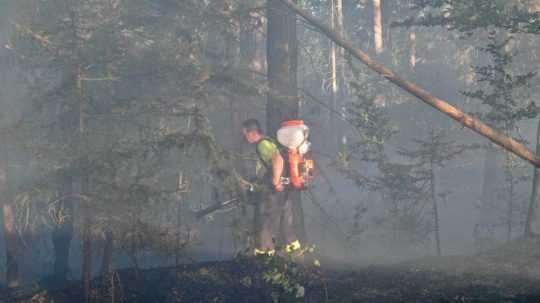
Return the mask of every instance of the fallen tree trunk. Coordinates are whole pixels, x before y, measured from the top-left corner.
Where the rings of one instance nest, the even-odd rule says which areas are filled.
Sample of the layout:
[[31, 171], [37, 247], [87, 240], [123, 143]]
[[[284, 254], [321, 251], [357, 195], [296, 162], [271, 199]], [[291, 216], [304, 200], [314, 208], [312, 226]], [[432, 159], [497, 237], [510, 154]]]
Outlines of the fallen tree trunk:
[[467, 114], [450, 104], [446, 101], [435, 96], [419, 86], [397, 75], [391, 70], [383, 65], [373, 60], [363, 51], [354, 47], [350, 42], [345, 40], [342, 36], [301, 8], [290, 0], [272, 0], [275, 1], [281, 1], [287, 5], [291, 10], [301, 16], [311, 24], [318, 29], [334, 42], [342, 47], [373, 70], [381, 75], [393, 83], [440, 111], [446, 114], [458, 122], [487, 138], [496, 144], [508, 150], [537, 167], [540, 167], [540, 157], [523, 145], [512, 138], [507, 136], [468, 114]]

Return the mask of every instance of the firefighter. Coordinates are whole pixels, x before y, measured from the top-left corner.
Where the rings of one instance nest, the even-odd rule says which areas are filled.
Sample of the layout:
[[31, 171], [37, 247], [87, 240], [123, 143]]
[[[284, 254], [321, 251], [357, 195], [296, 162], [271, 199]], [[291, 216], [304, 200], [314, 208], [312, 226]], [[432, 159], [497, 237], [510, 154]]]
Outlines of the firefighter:
[[250, 119], [242, 122], [242, 129], [245, 139], [251, 144], [255, 146], [258, 157], [255, 170], [257, 187], [256, 200], [256, 232], [255, 255], [272, 255], [276, 254], [274, 242], [285, 244], [285, 251], [290, 252], [298, 250], [301, 246], [295, 231], [293, 216], [292, 200], [291, 190], [283, 184], [282, 179], [285, 173], [286, 168], [286, 164], [277, 142], [269, 137], [264, 136], [259, 122], [255, 119]]

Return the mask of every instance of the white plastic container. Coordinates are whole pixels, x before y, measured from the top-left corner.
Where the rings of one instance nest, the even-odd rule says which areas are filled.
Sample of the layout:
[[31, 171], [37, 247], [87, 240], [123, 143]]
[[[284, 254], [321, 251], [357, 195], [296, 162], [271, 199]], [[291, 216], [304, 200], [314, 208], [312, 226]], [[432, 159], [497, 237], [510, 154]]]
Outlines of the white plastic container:
[[309, 135], [309, 128], [300, 120], [295, 120], [291, 121], [287, 121], [283, 123], [281, 128], [277, 132], [277, 139], [279, 143], [291, 149], [299, 148], [302, 144], [306, 142]]

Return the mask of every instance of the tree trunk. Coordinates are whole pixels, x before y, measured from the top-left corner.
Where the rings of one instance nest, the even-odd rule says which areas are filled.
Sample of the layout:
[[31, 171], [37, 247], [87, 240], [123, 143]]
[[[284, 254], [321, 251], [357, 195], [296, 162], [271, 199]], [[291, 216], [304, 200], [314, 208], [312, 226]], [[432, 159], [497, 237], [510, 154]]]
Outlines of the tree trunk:
[[5, 246], [6, 262], [5, 264], [6, 268], [6, 282], [9, 287], [17, 287], [19, 278], [18, 265], [17, 259], [18, 253], [18, 241], [15, 226], [12, 201], [11, 202], [12, 194], [10, 193], [9, 178], [9, 168], [8, 166], [9, 162], [7, 146], [7, 140], [2, 137], [3, 141], [0, 146], [1, 149], [0, 154], [0, 202], [2, 206], [3, 214]]
[[412, 30], [409, 34], [410, 49], [409, 60], [411, 70], [414, 70], [416, 66], [417, 60], [417, 53], [416, 49], [417, 43], [416, 31]]
[[376, 53], [381, 53], [383, 50], [383, 40], [382, 19], [381, 0], [373, 0], [374, 25], [374, 37], [375, 49]]
[[[531, 199], [527, 217], [527, 220], [525, 228], [525, 236], [529, 237], [534, 236], [540, 236], [540, 168], [534, 168], [534, 173], [532, 191]], [[540, 154], [540, 119], [538, 123], [537, 134], [537, 143], [536, 150], [537, 154]]]
[[[183, 171], [180, 169], [182, 164], [178, 160], [178, 166], [179, 170], [176, 191], [176, 207], [177, 205], [176, 214], [176, 226], [177, 230], [176, 232], [175, 265], [177, 269], [180, 264], [180, 249], [182, 238], [181, 230], [182, 222], [182, 211], [183, 213], [182, 204], [182, 193], [184, 181], [183, 178]], [[182, 160], [185, 158], [183, 156]], [[185, 150], [184, 153], [185, 156]]]
[[[258, 51], [257, 30], [261, 30], [262, 17], [258, 15], [254, 15], [250, 14], [252, 7], [252, 0], [242, 0], [241, 5], [242, 17], [241, 21], [240, 46], [240, 70], [245, 71], [244, 77], [249, 80], [255, 80], [255, 74], [251, 71], [261, 72], [264, 65], [257, 56]], [[242, 98], [231, 99], [230, 108], [231, 106], [231, 113], [230, 117], [231, 121], [230, 140], [228, 140], [231, 144], [231, 149], [236, 153], [243, 154], [252, 149], [240, 135], [241, 123], [250, 117], [250, 109], [255, 101], [250, 97]], [[241, 174], [245, 176], [247, 175], [249, 163], [243, 159], [239, 159], [235, 164]]]
[[[269, 87], [270, 93], [268, 94], [266, 115], [267, 132], [270, 136], [274, 136], [282, 121], [288, 119], [294, 119], [298, 118], [299, 110], [299, 99], [297, 95], [297, 42], [296, 15], [288, 9], [286, 5], [279, 1], [271, 0], [267, 0], [267, 18], [268, 22], [267, 31], [267, 58]], [[299, 237], [300, 242], [305, 243], [306, 239], [304, 223], [304, 216], [301, 201], [301, 196], [299, 192], [294, 194], [293, 205], [293, 215], [296, 227], [297, 236]]]
[[[338, 79], [339, 88], [342, 94], [347, 94], [349, 90], [348, 89], [347, 76], [345, 66], [345, 49], [338, 47], [337, 52], [338, 57], [337, 58]], [[345, 25], [344, 7], [343, 0], [335, 0], [336, 6], [336, 24], [337, 30], [341, 36], [346, 37], [347, 35], [346, 29], [344, 23]], [[344, 110], [343, 105], [341, 110]]]
[[[258, 26], [251, 13], [252, 6], [251, 5], [251, 0], [242, 0], [239, 5], [240, 17], [240, 55], [240, 67], [242, 71], [246, 71], [253, 70], [258, 71], [256, 60], [257, 44], [255, 30]], [[247, 78], [253, 79], [255, 74], [248, 72], [246, 74]]]
[[508, 206], [507, 215], [507, 241], [508, 243], [511, 239], [513, 231], [513, 224], [514, 202], [514, 188], [515, 184], [513, 172], [513, 164], [512, 155], [508, 152], [506, 152], [506, 156], [505, 160], [506, 164], [506, 181], [509, 186], [507, 196], [507, 208]]
[[493, 204], [497, 197], [496, 193], [497, 185], [497, 151], [494, 147], [490, 145], [486, 150], [484, 161], [484, 170], [482, 190], [482, 204], [486, 206]]
[[395, 74], [393, 71], [373, 60], [365, 53], [361, 50], [356, 48], [337, 33], [308, 13], [301, 9], [294, 3], [290, 0], [275, 0], [287, 5], [292, 10], [301, 16], [335, 42], [347, 50], [355, 57], [364, 63], [371, 69], [380, 74], [393, 83], [421, 100], [431, 106], [442, 112], [463, 125], [471, 129], [534, 165], [540, 167], [540, 157], [531, 151], [521, 143], [492, 128], [479, 120], [453, 106], [446, 101], [435, 96], [426, 90], [411, 82]]
[[61, 214], [52, 232], [52, 240], [55, 258], [54, 265], [54, 278], [58, 281], [66, 281], [70, 272], [69, 259], [69, 255], [71, 243], [73, 236], [73, 201], [69, 198], [65, 198], [65, 196], [73, 193], [73, 189], [72, 178], [66, 176], [61, 178], [59, 186], [59, 196], [60, 201], [54, 206], [56, 213]]
[[[91, 231], [91, 219], [90, 208], [87, 201], [82, 201], [81, 210], [82, 232], [82, 252], [83, 256], [82, 263], [82, 278], [86, 302], [90, 302], [90, 294], [92, 270], [92, 254]], [[88, 158], [83, 159], [81, 175], [81, 193], [83, 196], [88, 195], [89, 180], [88, 179]]]
[[269, 89], [271, 93], [268, 94], [267, 107], [267, 133], [271, 136], [275, 134], [283, 119], [294, 119], [298, 117], [298, 112], [299, 108], [298, 104], [296, 74], [296, 58], [297, 54], [296, 43], [296, 32], [295, 17], [287, 8], [283, 3], [273, 0], [268, 0], [267, 5], [268, 32], [267, 35], [267, 57]]
[[[330, 64], [331, 84], [330, 89], [331, 105], [334, 110], [338, 110], [338, 90], [337, 67], [337, 50], [338, 48], [334, 42], [330, 41], [331, 46], [330, 49]], [[332, 111], [330, 113], [331, 131], [331, 135], [338, 139], [335, 142], [329, 141], [330, 144], [335, 144], [331, 150], [337, 151], [337, 147], [339, 146], [339, 131], [337, 125], [337, 118]], [[336, 0], [330, 0], [331, 10], [331, 18], [330, 22], [332, 29], [339, 31], [339, 29], [336, 25]]]
[[487, 213], [484, 209], [491, 209], [496, 204], [498, 200], [497, 189], [499, 187], [499, 183], [497, 171], [497, 152], [496, 147], [490, 144], [485, 151], [483, 173], [483, 179], [481, 199], [481, 203], [482, 211], [479, 212], [479, 216], [476, 221], [481, 225], [490, 224], [492, 219]]
[[436, 195], [435, 180], [435, 174], [434, 170], [435, 168], [433, 162], [434, 161], [431, 161], [430, 166], [430, 185], [431, 197], [433, 205], [434, 224], [435, 234], [436, 245], [437, 255], [441, 257], [440, 231], [439, 218], [437, 199]]
[[[332, 108], [339, 112], [343, 116], [345, 112], [345, 108], [341, 99], [343, 95], [344, 85], [344, 53], [343, 49], [339, 47], [331, 40], [330, 57], [331, 84], [330, 88]], [[342, 35], [344, 35], [343, 17], [343, 4], [342, 0], [330, 0], [331, 8], [331, 18], [330, 23], [333, 29]], [[329, 141], [335, 151], [339, 151], [342, 142], [346, 141], [343, 134], [343, 128], [335, 113], [330, 112], [330, 117], [332, 133], [336, 140], [334, 141]]]
[[13, 210], [13, 205], [9, 203], [5, 203], [3, 206], [4, 224], [4, 230], [6, 250], [6, 280], [8, 287], [16, 287], [19, 285], [18, 278], [19, 280], [18, 263], [17, 259], [18, 253], [18, 244], [17, 235], [15, 227], [14, 215]]
[[106, 229], [104, 233], [104, 238], [105, 244], [104, 246], [101, 267], [101, 274], [105, 275], [106, 274], [112, 272], [112, 257], [114, 244], [112, 231], [110, 229]]
[[[56, 177], [58, 178], [57, 188], [58, 194], [57, 202], [52, 206], [56, 215], [55, 224], [52, 231], [51, 237], [54, 253], [54, 266], [53, 279], [60, 283], [67, 280], [71, 270], [69, 262], [70, 247], [73, 236], [74, 200], [68, 196], [74, 194], [73, 178], [69, 172]], [[59, 136], [74, 136], [73, 130], [76, 129], [76, 114], [70, 114], [59, 123]], [[60, 105], [57, 109], [57, 115], [61, 115]]]
[[[79, 103], [79, 110], [78, 114], [79, 120], [79, 156], [80, 160], [79, 169], [79, 177], [81, 196], [88, 196], [89, 190], [89, 161], [87, 151], [88, 151], [87, 117], [87, 102], [83, 85], [83, 80], [84, 76], [81, 62], [77, 62], [77, 74], [76, 91]], [[82, 200], [81, 206], [82, 238], [82, 277], [85, 302], [90, 302], [90, 294], [92, 270], [92, 263], [91, 230], [91, 218], [89, 201]], [[81, 43], [78, 35], [76, 35], [77, 40]]]
[[[263, 44], [264, 18], [259, 12], [252, 11], [257, 1], [249, 0], [240, 0], [241, 13], [242, 11], [240, 22], [241, 26], [240, 33], [240, 68], [243, 72], [244, 78], [249, 81], [249, 85], [256, 85], [256, 73], [264, 73], [265, 62]], [[230, 120], [231, 131], [230, 136], [231, 150], [238, 156], [235, 160], [235, 167], [242, 176], [249, 176], [254, 173], [254, 161], [246, 161], [246, 156], [252, 152], [252, 147], [240, 136], [241, 122], [253, 117], [253, 106], [256, 102], [252, 95], [248, 97], [232, 99], [230, 105], [231, 109]], [[235, 253], [255, 248], [250, 241], [250, 233], [256, 234], [256, 230], [252, 228], [250, 218], [246, 215], [247, 211], [245, 205], [234, 210], [233, 217], [233, 249]]]

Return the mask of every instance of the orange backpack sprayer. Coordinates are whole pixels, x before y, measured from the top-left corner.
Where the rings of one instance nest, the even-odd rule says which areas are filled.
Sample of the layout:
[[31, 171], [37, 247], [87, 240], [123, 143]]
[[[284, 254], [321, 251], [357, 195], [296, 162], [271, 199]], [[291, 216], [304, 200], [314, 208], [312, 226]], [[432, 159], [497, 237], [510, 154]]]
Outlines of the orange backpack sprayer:
[[309, 135], [309, 129], [303, 120], [288, 120], [283, 122], [277, 132], [277, 141], [288, 149], [288, 154], [289, 182], [292, 187], [298, 189], [304, 189], [310, 182], [313, 178], [314, 162], [308, 155], [311, 143], [307, 140]]

